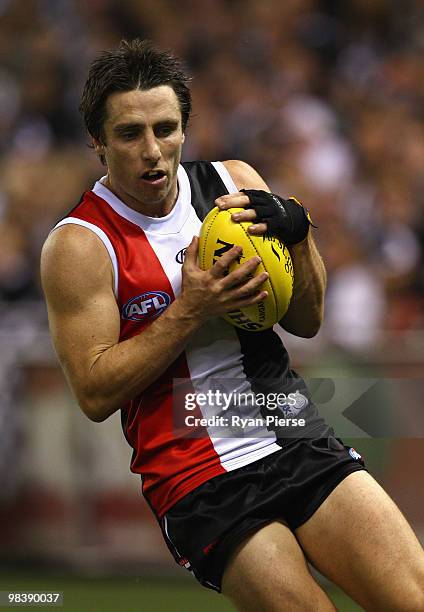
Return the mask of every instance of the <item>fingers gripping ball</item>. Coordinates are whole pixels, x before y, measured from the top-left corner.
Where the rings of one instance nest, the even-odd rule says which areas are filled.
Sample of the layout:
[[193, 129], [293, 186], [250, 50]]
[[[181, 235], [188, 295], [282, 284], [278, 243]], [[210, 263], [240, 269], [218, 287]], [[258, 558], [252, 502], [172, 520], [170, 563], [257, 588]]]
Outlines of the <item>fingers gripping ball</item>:
[[293, 266], [289, 251], [279, 238], [268, 236], [255, 236], [248, 233], [247, 229], [252, 223], [248, 222], [236, 223], [231, 218], [231, 214], [244, 209], [238, 208], [220, 211], [216, 206], [206, 217], [202, 226], [199, 239], [199, 259], [200, 267], [204, 270], [210, 269], [219, 257], [236, 245], [244, 249], [241, 257], [231, 265], [229, 273], [252, 257], [259, 256], [262, 260], [255, 272], [255, 276], [265, 271], [270, 275], [260, 288], [266, 290], [268, 294], [267, 298], [256, 304], [233, 311], [227, 313], [223, 318], [235, 326], [248, 331], [261, 331], [271, 327], [283, 317], [289, 305], [292, 293], [293, 283]]
[[273, 236], [280, 238], [287, 245], [294, 245], [304, 240], [308, 234], [310, 225], [316, 227], [312, 222], [309, 212], [303, 206], [296, 198], [292, 197], [284, 199], [277, 195], [261, 190], [249, 190], [241, 189], [249, 198], [250, 202], [246, 208], [251, 208], [255, 210], [256, 214], [256, 222], [266, 222], [267, 226], [267, 234]]

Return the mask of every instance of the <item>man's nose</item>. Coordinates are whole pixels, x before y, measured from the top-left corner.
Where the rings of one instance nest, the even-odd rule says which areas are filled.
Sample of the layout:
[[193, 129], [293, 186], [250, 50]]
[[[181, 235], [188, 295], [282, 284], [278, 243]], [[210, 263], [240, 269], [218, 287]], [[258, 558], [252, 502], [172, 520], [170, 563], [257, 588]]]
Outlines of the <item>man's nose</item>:
[[143, 138], [141, 154], [144, 160], [157, 162], [161, 156], [161, 152], [159, 144], [154, 133], [152, 132], [145, 134], [144, 140]]

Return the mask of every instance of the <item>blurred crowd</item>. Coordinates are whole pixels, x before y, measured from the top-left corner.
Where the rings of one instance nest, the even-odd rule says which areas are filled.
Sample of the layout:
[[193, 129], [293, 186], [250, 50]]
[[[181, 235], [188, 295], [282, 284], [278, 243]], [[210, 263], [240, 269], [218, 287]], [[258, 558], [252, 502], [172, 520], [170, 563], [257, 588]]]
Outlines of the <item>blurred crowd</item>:
[[310, 209], [329, 276], [326, 322], [322, 333], [329, 342], [351, 351], [365, 350], [378, 344], [383, 333], [406, 334], [424, 329], [424, 277], [422, 264], [424, 244], [424, 2], [418, 0], [229, 0], [0, 0], [0, 331], [8, 324], [10, 311], [27, 307], [42, 300], [38, 272], [40, 248], [51, 226], [78, 202], [80, 196], [104, 171], [89, 146], [78, 112], [79, 99], [89, 63], [100, 51], [118, 43], [121, 38], [146, 37], [183, 58], [193, 81], [194, 113], [187, 133], [184, 159], [242, 159], [254, 165], [279, 195], [295, 195]]

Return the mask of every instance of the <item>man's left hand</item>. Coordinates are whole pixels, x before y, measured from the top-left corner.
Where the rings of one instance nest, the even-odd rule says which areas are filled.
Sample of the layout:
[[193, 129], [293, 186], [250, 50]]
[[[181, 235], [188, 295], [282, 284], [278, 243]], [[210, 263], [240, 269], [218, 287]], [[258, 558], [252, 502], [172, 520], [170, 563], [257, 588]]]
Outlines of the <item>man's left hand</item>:
[[266, 191], [253, 189], [231, 194], [224, 195], [216, 199], [215, 204], [222, 210], [233, 208], [245, 208], [245, 210], [233, 214], [232, 217], [235, 222], [253, 222], [248, 229], [249, 233], [256, 235], [266, 234], [280, 238], [283, 242], [289, 246], [303, 241], [307, 236], [312, 222], [306, 209], [295, 198], [284, 199]]

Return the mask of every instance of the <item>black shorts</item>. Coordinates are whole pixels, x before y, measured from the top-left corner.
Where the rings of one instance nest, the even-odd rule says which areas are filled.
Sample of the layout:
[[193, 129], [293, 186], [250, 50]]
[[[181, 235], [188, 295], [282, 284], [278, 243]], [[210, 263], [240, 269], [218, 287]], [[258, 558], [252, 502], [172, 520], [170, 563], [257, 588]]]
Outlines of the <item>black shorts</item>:
[[284, 445], [282, 449], [248, 465], [215, 477], [193, 490], [171, 508], [161, 520], [161, 528], [166, 542], [177, 563], [192, 571], [201, 584], [220, 592], [222, 577], [228, 560], [235, 548], [246, 536], [273, 520], [281, 520], [293, 531], [309, 519], [335, 487], [350, 473], [365, 469], [361, 456], [334, 436], [330, 435], [325, 437], [293, 440]]

